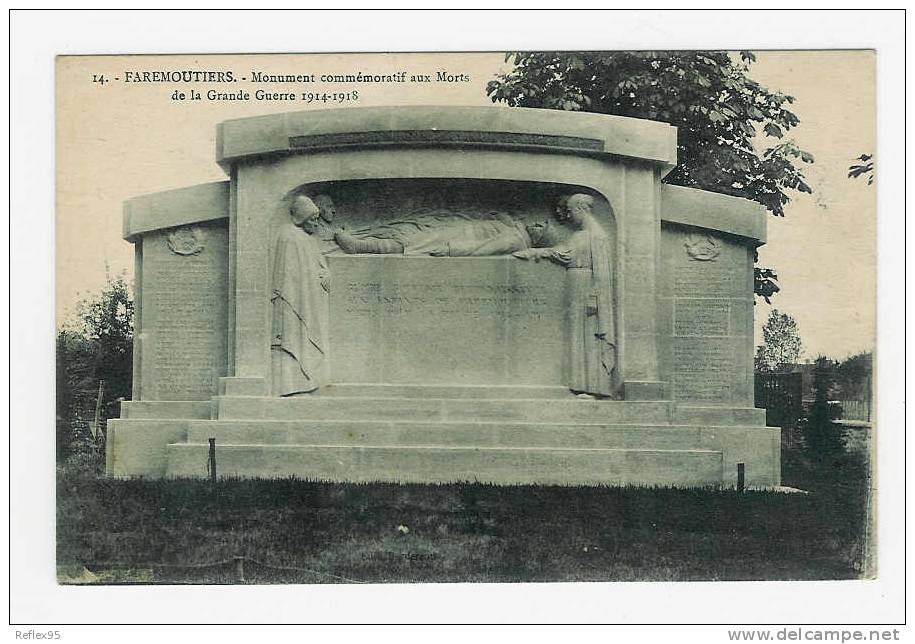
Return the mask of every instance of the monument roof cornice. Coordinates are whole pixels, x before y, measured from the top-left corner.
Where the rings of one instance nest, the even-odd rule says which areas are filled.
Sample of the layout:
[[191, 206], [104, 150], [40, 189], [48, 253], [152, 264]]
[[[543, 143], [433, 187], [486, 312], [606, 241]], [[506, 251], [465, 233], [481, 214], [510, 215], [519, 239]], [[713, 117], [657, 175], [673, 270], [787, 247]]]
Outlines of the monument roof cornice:
[[428, 148], [493, 149], [626, 158], [659, 165], [664, 175], [676, 165], [677, 129], [663, 122], [600, 114], [539, 109], [478, 106], [403, 106], [308, 110], [229, 120], [217, 125], [216, 159], [227, 172], [235, 164], [283, 155], [368, 148]]
[[698, 189], [666, 184], [661, 185], [662, 222], [723, 232], [753, 241], [754, 245], [766, 244], [766, 230], [767, 216], [765, 207], [747, 199]]

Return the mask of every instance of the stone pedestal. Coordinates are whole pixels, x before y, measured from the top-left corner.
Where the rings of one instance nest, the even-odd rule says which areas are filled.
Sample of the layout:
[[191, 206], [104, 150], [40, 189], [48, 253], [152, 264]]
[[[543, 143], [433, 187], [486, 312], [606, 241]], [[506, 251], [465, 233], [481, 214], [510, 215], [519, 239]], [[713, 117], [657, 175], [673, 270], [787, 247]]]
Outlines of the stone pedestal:
[[114, 475], [181, 476], [205, 477], [209, 438], [216, 438], [218, 469], [225, 476], [290, 476], [326, 480], [426, 482], [482, 481], [496, 483], [710, 485], [735, 484], [737, 462], [745, 462], [748, 480], [759, 486], [779, 484], [779, 429], [763, 427], [764, 411], [728, 408], [686, 408], [667, 401], [590, 401], [577, 399], [561, 388], [521, 387], [438, 387], [379, 385], [346, 385], [330, 387], [319, 395], [284, 399], [237, 396], [216, 397], [213, 408], [186, 409], [182, 420], [142, 417], [158, 415], [158, 409], [125, 402], [126, 418], [113, 422], [110, 469]]

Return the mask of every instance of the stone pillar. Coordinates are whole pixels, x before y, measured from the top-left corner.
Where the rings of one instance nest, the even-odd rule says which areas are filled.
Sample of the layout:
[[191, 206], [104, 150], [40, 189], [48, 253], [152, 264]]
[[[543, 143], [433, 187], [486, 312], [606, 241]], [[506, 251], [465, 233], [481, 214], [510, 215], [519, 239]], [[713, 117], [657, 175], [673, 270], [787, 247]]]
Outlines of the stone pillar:
[[265, 395], [268, 390], [269, 362], [269, 242], [272, 221], [270, 216], [282, 195], [273, 200], [265, 197], [261, 177], [264, 173], [264, 167], [243, 165], [233, 168], [232, 219], [230, 226], [234, 249], [234, 266], [230, 271], [230, 278], [233, 283], [230, 307], [235, 310], [228, 331], [234, 339], [230, 354], [232, 362], [232, 382], [222, 384], [220, 389], [240, 395]]
[[622, 316], [619, 332], [619, 370], [622, 380], [622, 394], [625, 399], [664, 399], [667, 394], [665, 384], [659, 376], [658, 353], [657, 304], [658, 275], [660, 263], [660, 210], [659, 197], [660, 173], [656, 166], [645, 164], [623, 165], [619, 206], [613, 204], [619, 211], [621, 267], [617, 289]]
[[143, 275], [143, 243], [141, 237], [134, 242], [135, 264], [133, 287], [134, 295], [134, 318], [132, 364], [132, 400], [143, 400], [142, 374], [143, 346], [144, 342], [143, 309], [142, 305], [143, 297], [142, 291]]

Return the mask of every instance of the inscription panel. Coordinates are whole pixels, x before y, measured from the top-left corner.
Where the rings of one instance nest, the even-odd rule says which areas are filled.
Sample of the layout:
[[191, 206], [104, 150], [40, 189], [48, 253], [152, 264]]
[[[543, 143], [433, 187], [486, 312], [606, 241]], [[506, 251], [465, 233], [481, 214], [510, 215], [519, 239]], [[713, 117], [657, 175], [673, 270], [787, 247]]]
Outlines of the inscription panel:
[[343, 300], [343, 312], [351, 314], [379, 313], [390, 316], [441, 315], [448, 314], [472, 320], [485, 320], [495, 315], [507, 318], [521, 318], [542, 319], [556, 293], [544, 294], [540, 288], [528, 285], [416, 282], [401, 282], [391, 283], [354, 281], [345, 284], [344, 291], [340, 296]]
[[512, 258], [457, 258], [334, 256], [329, 258], [334, 281], [331, 293], [332, 379], [337, 382], [370, 382], [463, 384], [517, 384], [562, 385], [565, 354], [564, 269], [553, 265], [528, 263]]
[[674, 275], [674, 292], [686, 295], [727, 295], [732, 293], [742, 277], [738, 277], [733, 274], [733, 267], [718, 263], [690, 260], [676, 267]]
[[674, 336], [725, 336], [729, 335], [730, 305], [729, 300], [719, 299], [698, 299], [676, 298], [674, 302]]
[[662, 288], [657, 310], [665, 333], [659, 342], [663, 377], [671, 383], [674, 399], [699, 403], [752, 405], [752, 356], [753, 352], [752, 301], [752, 266], [749, 261], [748, 248], [734, 239], [711, 231], [664, 224], [662, 228]]
[[449, 130], [385, 130], [357, 132], [309, 135], [290, 137], [289, 144], [290, 148], [319, 149], [348, 146], [405, 145], [430, 144], [466, 146], [494, 146], [544, 148], [562, 148], [581, 151], [602, 152], [604, 148], [603, 141], [599, 139], [570, 136], [507, 132]]
[[725, 401], [730, 399], [735, 362], [733, 350], [728, 341], [700, 338], [676, 338], [673, 345], [673, 371], [674, 393], [676, 400]]
[[151, 234], [143, 237], [142, 330], [145, 348], [142, 369], [142, 398], [150, 400], [206, 400], [216, 393], [218, 378], [226, 374], [227, 304], [227, 230], [215, 223], [206, 227], [207, 244], [199, 253], [183, 255], [174, 253], [167, 244], [169, 230]]

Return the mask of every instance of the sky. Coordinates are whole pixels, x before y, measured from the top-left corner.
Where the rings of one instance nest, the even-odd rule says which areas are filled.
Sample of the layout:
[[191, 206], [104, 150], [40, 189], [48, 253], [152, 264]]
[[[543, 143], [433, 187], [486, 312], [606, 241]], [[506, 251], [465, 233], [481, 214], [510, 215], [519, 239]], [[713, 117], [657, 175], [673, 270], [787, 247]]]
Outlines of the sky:
[[789, 133], [803, 149], [812, 153], [816, 161], [804, 170], [813, 194], [792, 193], [784, 218], [768, 217], [768, 243], [759, 250], [760, 265], [775, 267], [782, 290], [773, 298], [771, 307], [759, 301], [756, 309], [757, 329], [773, 307], [796, 318], [807, 359], [822, 355], [838, 358], [875, 347], [876, 239], [876, 184], [868, 186], [865, 178], [848, 179], [848, 168], [859, 155], [875, 153], [875, 58], [872, 52], [803, 52], [765, 52], [751, 68], [751, 77], [769, 88], [786, 92], [797, 99], [791, 107], [801, 123]]
[[[216, 123], [227, 119], [304, 109], [324, 109], [322, 104], [262, 102], [173, 101], [171, 84], [132, 84], [111, 80], [127, 71], [181, 68], [231, 69], [246, 76], [251, 72], [308, 74], [365, 72], [384, 73], [404, 69], [410, 74], [462, 73], [470, 76], [470, 82], [360, 87], [359, 106], [392, 105], [492, 105], [485, 92], [486, 83], [507, 66], [501, 53], [447, 54], [71, 57], [57, 59], [57, 319], [69, 317], [80, 298], [101, 288], [107, 271], [133, 276], [133, 247], [121, 238], [123, 201], [133, 196], [227, 178], [214, 161]], [[760, 248], [760, 264], [776, 269], [782, 290], [769, 305], [759, 300], [756, 309], [757, 332], [773, 307], [797, 319], [806, 359], [822, 355], [840, 358], [875, 347], [875, 285], [876, 185], [847, 178], [847, 168], [858, 155], [875, 151], [874, 54], [869, 51], [760, 51], [749, 75], [765, 86], [796, 97], [791, 108], [801, 123], [787, 135], [816, 158], [804, 171], [814, 194], [793, 193], [784, 218], [768, 217], [768, 244]], [[104, 75], [109, 83], [93, 83], [92, 78]]]

